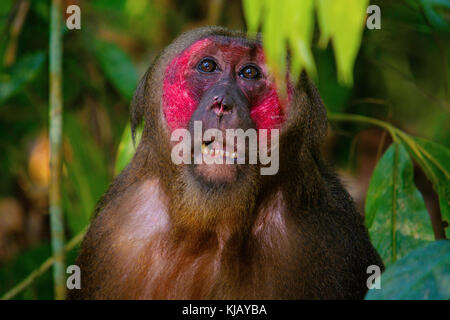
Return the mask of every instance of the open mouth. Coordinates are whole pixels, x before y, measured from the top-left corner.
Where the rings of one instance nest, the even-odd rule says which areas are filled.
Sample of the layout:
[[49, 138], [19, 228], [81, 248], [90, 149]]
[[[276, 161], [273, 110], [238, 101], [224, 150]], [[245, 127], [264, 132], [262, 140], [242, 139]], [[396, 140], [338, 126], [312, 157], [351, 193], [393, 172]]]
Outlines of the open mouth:
[[208, 142], [202, 143], [201, 150], [202, 154], [204, 155], [208, 155], [211, 157], [222, 157], [226, 159], [229, 159], [234, 160], [238, 158], [238, 156], [236, 152], [232, 152], [226, 151], [226, 147], [225, 149], [224, 146], [219, 143], [215, 142], [214, 139]]
[[[235, 165], [229, 165], [232, 164], [237, 164], [238, 159], [238, 155], [236, 151], [228, 152], [225, 143], [221, 143], [213, 138], [214, 139], [202, 143], [201, 148], [201, 154], [202, 162], [194, 166], [196, 174], [200, 175], [204, 180], [212, 182], [232, 182], [236, 180], [237, 169]], [[233, 150], [234, 146], [230, 149]]]

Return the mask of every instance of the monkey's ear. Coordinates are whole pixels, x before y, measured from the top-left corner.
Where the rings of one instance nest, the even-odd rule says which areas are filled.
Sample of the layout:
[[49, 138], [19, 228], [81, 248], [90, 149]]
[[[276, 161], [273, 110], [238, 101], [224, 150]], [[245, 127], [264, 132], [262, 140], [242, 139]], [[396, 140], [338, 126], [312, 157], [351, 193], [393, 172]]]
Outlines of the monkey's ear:
[[147, 84], [147, 79], [149, 71], [147, 71], [141, 79], [133, 96], [130, 107], [130, 115], [131, 129], [133, 145], [135, 145], [135, 139], [137, 128], [140, 124], [142, 120], [144, 113], [146, 105], [146, 97], [145, 99]]
[[308, 132], [307, 134], [310, 147], [314, 150], [318, 148], [322, 143], [327, 133], [328, 123], [326, 109], [318, 90], [311, 79], [310, 79], [305, 71], [302, 71], [299, 83], [299, 87], [304, 91], [308, 98], [308, 102], [305, 106], [307, 110], [306, 114], [303, 114]]

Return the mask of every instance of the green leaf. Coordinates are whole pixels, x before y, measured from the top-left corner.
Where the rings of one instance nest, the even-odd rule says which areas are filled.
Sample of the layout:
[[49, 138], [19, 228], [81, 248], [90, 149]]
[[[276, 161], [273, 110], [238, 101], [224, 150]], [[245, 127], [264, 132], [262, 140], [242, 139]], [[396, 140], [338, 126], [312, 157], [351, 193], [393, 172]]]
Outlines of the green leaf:
[[95, 45], [95, 53], [102, 69], [108, 79], [115, 87], [124, 98], [130, 101], [132, 97], [137, 84], [138, 78], [137, 72], [134, 65], [128, 55], [120, 48], [116, 44], [101, 41], [97, 41]]
[[447, 0], [421, 0], [420, 2], [424, 13], [427, 19], [434, 29], [445, 31], [450, 31], [450, 26], [446, 18], [444, 13], [440, 14], [435, 10], [441, 7], [446, 9], [448, 15], [448, 9], [450, 9], [450, 2]]
[[378, 163], [371, 179], [366, 200], [366, 224], [369, 230], [372, 242], [387, 266], [404, 256], [410, 251], [434, 239], [430, 220], [422, 196], [414, 185], [413, 166], [406, 150], [401, 143], [394, 142], [385, 153]]
[[442, 6], [447, 8], [450, 9], [450, 2], [447, 0], [421, 0], [422, 5], [423, 4], [430, 5]]
[[302, 1], [287, 1], [285, 13], [287, 21], [290, 21], [290, 28], [287, 28], [287, 36], [292, 53], [291, 72], [294, 80], [298, 78], [303, 67], [312, 76], [316, 76], [316, 70], [310, 44], [312, 40], [314, 21], [314, 0], [304, 0]]
[[247, 28], [249, 32], [257, 32], [259, 27], [262, 12], [265, 1], [259, 0], [243, 0], [243, 9], [248, 28]]
[[[0, 296], [1, 296], [11, 289], [32, 272], [44, 261], [52, 254], [50, 243], [38, 243], [26, 249], [17, 256], [10, 260], [4, 262], [0, 268]], [[45, 272], [23, 291], [13, 298], [15, 300], [24, 299], [28, 300], [35, 299], [33, 300], [40, 299], [46, 300], [54, 298], [53, 293], [53, 281], [51, 272]]]
[[123, 13], [124, 10], [127, 2], [126, 0], [113, 0], [115, 1], [107, 0], [98, 0], [90, 2], [90, 5], [96, 10], [102, 13], [106, 11], [115, 11]]
[[64, 165], [64, 178], [63, 182], [64, 210], [67, 216], [67, 223], [72, 234], [76, 234], [82, 230], [88, 225], [92, 214], [99, 199], [108, 186], [109, 181], [109, 177], [106, 157], [103, 151], [97, 146], [92, 137], [88, 135], [79, 121], [74, 117], [70, 115], [66, 115], [64, 121], [64, 126], [65, 142], [68, 143], [65, 154]]
[[365, 19], [368, 0], [317, 0], [318, 21], [321, 31], [321, 36], [319, 42], [320, 46], [325, 47], [329, 40], [332, 39], [337, 65], [339, 79], [341, 83], [349, 85], [353, 84], [353, 67], [361, 42]]
[[[115, 169], [114, 171], [116, 175], [122, 171], [128, 164], [134, 155], [136, 150], [132, 140], [131, 130], [130, 123], [128, 123], [125, 128], [120, 141], [117, 153], [116, 161], [115, 165]], [[141, 137], [143, 129], [141, 125], [137, 128], [136, 139], [136, 145], [138, 145]]]
[[136, 18], [141, 17], [148, 11], [149, 1], [145, 0], [134, 0], [132, 1], [127, 1], [126, 6], [126, 10], [128, 14], [132, 17]]
[[286, 35], [285, 28], [286, 24], [280, 23], [285, 15], [286, 8], [285, 3], [275, 0], [266, 0], [266, 6], [264, 23], [262, 28], [263, 34], [263, 41], [268, 64], [270, 69], [275, 75], [276, 81], [280, 86], [281, 92], [284, 92], [284, 76], [286, 72]]
[[[427, 167], [423, 168], [426, 175], [433, 183], [435, 189], [438, 194], [442, 218], [450, 223], [450, 211], [449, 207], [450, 197], [450, 186], [449, 182], [450, 170], [450, 150], [444, 146], [425, 139], [418, 138], [414, 138], [415, 142], [422, 148], [422, 153], [426, 153], [423, 158], [424, 158], [432, 172], [430, 173]], [[446, 234], [447, 238], [450, 238], [450, 227], [446, 227]], [[420, 159], [416, 160], [420, 163]], [[436, 180], [432, 177], [436, 177]]]
[[353, 80], [353, 67], [361, 41], [368, 0], [287, 0], [283, 1], [275, 0], [243, 0], [244, 13], [249, 32], [256, 32], [262, 23], [262, 36], [268, 65], [275, 77], [281, 92], [284, 92], [287, 50], [290, 49], [290, 71], [293, 78], [297, 80], [301, 70], [305, 69], [313, 78], [316, 73], [316, 69], [311, 49], [311, 45], [315, 22], [314, 7], [317, 6], [318, 23], [321, 30], [321, 37], [320, 44], [324, 47], [332, 38], [337, 64], [338, 78], [341, 83], [351, 85]]
[[371, 289], [366, 296], [365, 300], [446, 300], [450, 299], [450, 242], [445, 240], [440, 240], [429, 244], [413, 251], [389, 267], [381, 276], [381, 289]]
[[[36, 243], [22, 250], [20, 254], [4, 262], [0, 266], [0, 298], [7, 292], [28, 276], [49, 257], [52, 255], [50, 243]], [[53, 286], [53, 281], [51, 268], [38, 277], [21, 292], [12, 298], [14, 300], [47, 300], [54, 299]], [[66, 265], [70, 265], [75, 263], [78, 252], [79, 246], [77, 246], [66, 254]]]
[[14, 65], [7, 70], [6, 69], [6, 73], [1, 72], [0, 77], [0, 103], [5, 101], [12, 96], [20, 91], [24, 85], [33, 80], [36, 76], [42, 67], [44, 63], [45, 59], [45, 54], [41, 52], [38, 52], [33, 54], [25, 56]]

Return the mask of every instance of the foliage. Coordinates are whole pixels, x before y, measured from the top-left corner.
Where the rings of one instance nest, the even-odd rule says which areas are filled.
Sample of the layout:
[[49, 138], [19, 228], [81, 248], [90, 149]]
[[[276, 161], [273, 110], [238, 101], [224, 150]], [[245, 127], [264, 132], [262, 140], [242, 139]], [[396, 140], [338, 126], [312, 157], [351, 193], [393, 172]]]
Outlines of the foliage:
[[[278, 75], [285, 74], [286, 66], [286, 55], [285, 44], [291, 51], [292, 60], [290, 68], [293, 78], [297, 79], [301, 69], [305, 68], [311, 76], [315, 74], [315, 66], [311, 48], [315, 15], [313, 11], [315, 6], [317, 10], [318, 24], [321, 30], [321, 36], [319, 43], [321, 47], [325, 47], [332, 38], [337, 65], [338, 73], [340, 82], [350, 85], [353, 80], [353, 65], [360, 45], [364, 23], [365, 12], [369, 0], [307, 0], [303, 1], [289, 0], [284, 1], [268, 0], [243, 0], [244, 11], [250, 32], [256, 32], [262, 23], [262, 34], [268, 62]], [[287, 23], [280, 23], [280, 21], [287, 21]]]
[[72, 116], [67, 115], [64, 120], [65, 125], [64, 129], [67, 155], [65, 159], [65, 169], [66, 174], [63, 179], [64, 211], [66, 215], [67, 222], [70, 232], [74, 235], [83, 230], [88, 225], [93, 211], [98, 200], [107, 187], [110, 178], [105, 163], [104, 155], [98, 149], [94, 142], [82, 129], [79, 121]]
[[[235, 7], [234, 2], [218, 1], [220, 14], [208, 9], [202, 0], [186, 1], [97, 0], [80, 1], [83, 15], [81, 31], [64, 30], [64, 117], [63, 208], [70, 237], [79, 233], [89, 222], [96, 203], [112, 178], [126, 166], [134, 153], [128, 121], [128, 106], [138, 79], [158, 52], [183, 30], [209, 23], [235, 28], [246, 28], [251, 32], [261, 31], [268, 61], [282, 86], [286, 69], [295, 80], [303, 68], [314, 78], [327, 108], [332, 130], [331, 146], [326, 150], [341, 170], [349, 169], [354, 173], [358, 170], [350, 161], [353, 147], [363, 131], [373, 126], [383, 129], [391, 137], [380, 141], [380, 158], [372, 174], [365, 203], [366, 222], [373, 242], [388, 267], [382, 278], [382, 290], [371, 290], [366, 299], [448, 299], [449, 251], [447, 242], [433, 242], [433, 231], [428, 214], [426, 196], [417, 182], [417, 173], [423, 172], [437, 193], [442, 220], [450, 221], [449, 203], [450, 143], [449, 117], [450, 65], [448, 45], [448, 1], [434, 0], [370, 1], [382, 8], [382, 30], [365, 30], [366, 0], [244, 0]], [[23, 29], [17, 39], [18, 51], [15, 63], [0, 70], [0, 150], [5, 156], [0, 158], [0, 196], [16, 196], [16, 190], [21, 189], [21, 197], [26, 197], [23, 180], [34, 184], [27, 171], [29, 147], [37, 136], [48, 128], [48, 58], [49, 0], [32, 1]], [[0, 267], [0, 295], [22, 279], [51, 254], [46, 236]], [[0, 6], [0, 57], [15, 40], [10, 36], [11, 20], [15, 15], [14, 0], [2, 0]], [[52, 298], [52, 279], [47, 271], [16, 298]], [[72, 251], [67, 262], [73, 262], [76, 251]], [[242, 9], [245, 22], [236, 11]], [[289, 51], [290, 65], [285, 63]], [[28, 200], [27, 206], [33, 206], [33, 200]], [[450, 227], [444, 231], [450, 238]]]
[[373, 243], [377, 249], [386, 265], [394, 262], [411, 250], [433, 240], [433, 234], [430, 222], [423, 198], [414, 185], [412, 162], [409, 157], [406, 150], [401, 143], [394, 142], [385, 153], [378, 163], [372, 177], [367, 195], [366, 206], [366, 224], [370, 231], [370, 235]]
[[19, 92], [25, 84], [33, 80], [44, 64], [45, 56], [42, 52], [38, 52], [24, 57], [12, 67], [4, 73], [1, 74], [0, 83], [0, 103], [6, 100], [10, 97]]
[[450, 267], [450, 241], [441, 240], [429, 244], [413, 251], [389, 267], [382, 276], [381, 283], [381, 289], [371, 289], [366, 296], [366, 300], [446, 300], [450, 299], [450, 277], [449, 273]]
[[95, 53], [106, 76], [112, 83], [120, 93], [124, 97], [130, 101], [132, 97], [137, 83], [137, 73], [135, 67], [126, 53], [114, 44], [100, 41], [95, 43]]
[[[114, 173], [116, 175], [122, 171], [130, 161], [134, 155], [135, 151], [135, 146], [133, 143], [130, 124], [127, 124], [124, 130], [118, 147], [117, 156]], [[137, 129], [135, 140], [136, 138], [136, 146], [140, 142], [141, 134], [142, 136], [143, 127], [139, 126]]]
[[[439, 201], [441, 210], [441, 214], [444, 220], [450, 221], [450, 213], [449, 209], [450, 195], [450, 186], [449, 182], [450, 176], [450, 150], [439, 144], [423, 139], [415, 137], [414, 139], [420, 150], [419, 155], [415, 154], [415, 159], [419, 162], [429, 178], [433, 183], [439, 197]], [[446, 228], [446, 232], [447, 238], [450, 238], [450, 228]]]

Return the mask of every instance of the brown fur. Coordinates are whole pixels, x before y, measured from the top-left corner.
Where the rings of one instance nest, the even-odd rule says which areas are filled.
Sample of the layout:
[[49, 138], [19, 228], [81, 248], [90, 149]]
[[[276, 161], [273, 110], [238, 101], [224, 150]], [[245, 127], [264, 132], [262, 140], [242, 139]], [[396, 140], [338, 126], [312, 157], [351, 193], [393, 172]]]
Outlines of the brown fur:
[[369, 240], [368, 233], [350, 197], [320, 155], [320, 146], [327, 130], [326, 113], [318, 93], [304, 73], [295, 90], [287, 122], [281, 131], [280, 142], [280, 170], [276, 176], [261, 176], [250, 171], [247, 178], [240, 184], [221, 188], [209, 189], [186, 176], [182, 166], [175, 166], [170, 159], [170, 135], [161, 110], [161, 96], [164, 68], [171, 59], [194, 41], [212, 34], [243, 38], [242, 34], [215, 27], [201, 29], [182, 35], [160, 55], [141, 81], [132, 104], [132, 122], [134, 131], [141, 118], [145, 117], [145, 129], [135, 156], [129, 165], [115, 180], [100, 202], [90, 228], [85, 238], [77, 261], [82, 273], [82, 290], [71, 290], [68, 297], [76, 299], [317, 299], [362, 298], [366, 291], [367, 267], [374, 264], [384, 266]]

